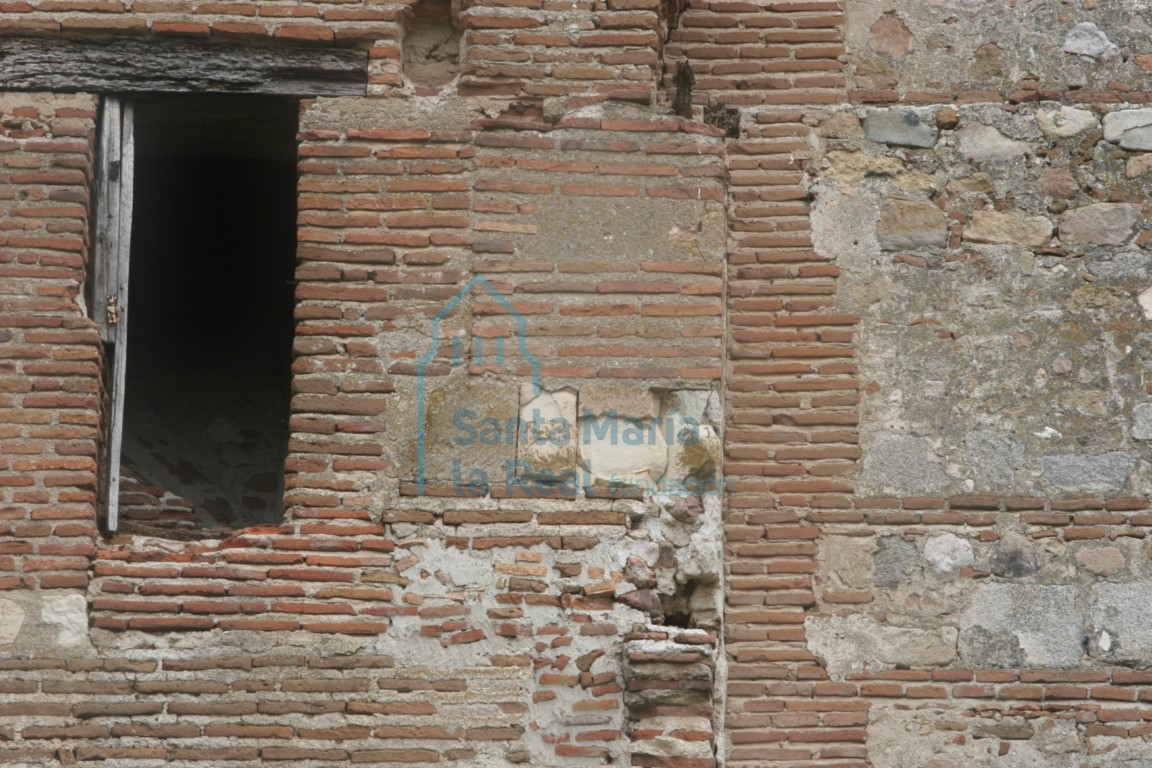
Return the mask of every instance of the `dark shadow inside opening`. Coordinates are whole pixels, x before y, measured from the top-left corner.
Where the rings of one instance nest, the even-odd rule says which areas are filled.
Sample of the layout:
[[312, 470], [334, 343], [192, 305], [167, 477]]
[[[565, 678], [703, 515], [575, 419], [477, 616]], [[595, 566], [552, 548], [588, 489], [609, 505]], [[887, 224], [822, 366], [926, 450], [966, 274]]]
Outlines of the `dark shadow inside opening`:
[[283, 513], [283, 464], [287, 446], [294, 294], [296, 166], [295, 162], [296, 104], [287, 100], [231, 96], [169, 98], [140, 101], [136, 109], [136, 157], [128, 312], [127, 382], [125, 399], [121, 515], [125, 521], [173, 527], [231, 528], [279, 521]]

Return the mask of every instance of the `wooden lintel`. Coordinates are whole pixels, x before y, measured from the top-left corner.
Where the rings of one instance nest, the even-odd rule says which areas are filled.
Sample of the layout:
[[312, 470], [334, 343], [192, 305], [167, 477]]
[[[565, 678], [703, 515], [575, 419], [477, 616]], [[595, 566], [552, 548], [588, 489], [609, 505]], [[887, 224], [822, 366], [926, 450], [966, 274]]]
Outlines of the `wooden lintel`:
[[182, 93], [195, 92], [273, 94], [291, 96], [366, 95], [367, 54], [366, 50], [272, 45], [244, 45], [158, 39], [112, 38], [107, 40], [48, 37], [0, 37], [0, 90], [40, 90], [58, 92], [132, 93]]

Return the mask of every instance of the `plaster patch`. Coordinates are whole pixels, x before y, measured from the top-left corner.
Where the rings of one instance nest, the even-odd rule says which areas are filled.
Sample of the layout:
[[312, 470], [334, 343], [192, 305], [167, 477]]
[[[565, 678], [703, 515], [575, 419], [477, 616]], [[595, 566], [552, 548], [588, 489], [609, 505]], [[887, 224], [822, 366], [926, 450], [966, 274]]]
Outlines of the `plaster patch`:
[[842, 679], [847, 675], [863, 671], [889, 668], [899, 665], [944, 665], [956, 658], [957, 630], [953, 627], [940, 627], [928, 630], [910, 627], [899, 627], [881, 624], [867, 615], [810, 617], [805, 620], [807, 644], [810, 651], [824, 659], [829, 676], [833, 679]]
[[[928, 708], [880, 706], [874, 706], [867, 738], [870, 765], [877, 768], [964, 768], [979, 766], [999, 766], [1015, 768], [1121, 768], [1143, 768], [1147, 765], [1113, 761], [1118, 753], [1085, 756], [1078, 726], [1074, 720], [1043, 717], [1022, 718], [1003, 715], [975, 717], [941, 706]], [[972, 737], [957, 737], [953, 724], [963, 722], [971, 731]], [[1011, 746], [1001, 753], [1002, 745]]]

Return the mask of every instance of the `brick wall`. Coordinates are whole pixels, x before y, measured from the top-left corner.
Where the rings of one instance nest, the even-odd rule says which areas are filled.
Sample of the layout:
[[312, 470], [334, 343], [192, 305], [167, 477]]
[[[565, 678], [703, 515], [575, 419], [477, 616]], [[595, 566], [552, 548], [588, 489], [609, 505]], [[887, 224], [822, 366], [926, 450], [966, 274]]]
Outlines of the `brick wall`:
[[685, 58], [692, 63], [698, 93], [712, 104], [717, 102], [740, 107], [835, 104], [844, 102], [845, 80], [843, 76], [843, 4], [839, 2], [794, 2], [764, 3], [742, 2], [690, 2], [670, 37], [665, 54], [670, 61]]
[[856, 708], [812, 696], [826, 676], [805, 643], [804, 618], [814, 604], [819, 530], [812, 522], [818, 512], [850, 505], [857, 449], [857, 372], [852, 342], [856, 317], [837, 308], [837, 266], [813, 248], [809, 222], [810, 197], [806, 184], [814, 152], [805, 106], [844, 102], [842, 3], [800, 2], [762, 5], [743, 3], [690, 3], [666, 53], [688, 58], [696, 74], [697, 103], [740, 108], [741, 136], [729, 142], [727, 160], [729, 238], [725, 474], [732, 483], [725, 526], [727, 591], [725, 617], [727, 688], [724, 749], [727, 765], [847, 763], [863, 755], [858, 747], [868, 717]]
[[[124, 34], [360, 46], [371, 49], [369, 97], [305, 100], [300, 107], [296, 328], [284, 522], [195, 541], [97, 533], [94, 504], [101, 351], [83, 305], [96, 95], [0, 94], [0, 656], [0, 763], [363, 764], [929, 767], [975, 764], [1137, 765], [1146, 759], [1146, 649], [1140, 636], [1148, 522], [1138, 408], [1147, 392], [1140, 292], [1147, 235], [1137, 212], [1120, 250], [1070, 234], [1064, 215], [1100, 202], [1142, 204], [1143, 155], [1105, 136], [1103, 108], [1040, 128], [1039, 110], [974, 102], [1143, 100], [1139, 42], [1108, 26], [1125, 57], [1064, 55], [1065, 21], [1048, 2], [1033, 4], [1047, 75], [1025, 74], [1010, 43], [1024, 33], [1021, 7], [983, 9], [984, 28], [961, 18], [951, 36], [936, 6], [833, 2], [610, 3], [484, 2], [457, 12], [459, 78], [433, 87], [407, 78], [405, 42], [427, 9], [361, 4], [10, 3], [0, 24], [3, 34]], [[1023, 418], [1061, 418], [1069, 442], [1119, 434], [1103, 470], [1131, 461], [1130, 480], [1090, 491], [1019, 472], [1008, 482], [965, 469], [971, 437], [957, 431], [981, 401]], [[704, 452], [664, 443], [615, 454], [580, 434], [540, 453], [506, 440], [462, 454], [442, 451], [463, 405], [504, 424], [536, 406], [579, 420], [613, 413], [668, 438], [686, 410], [703, 422]], [[694, 120], [667, 114], [679, 61], [692, 65]], [[724, 496], [670, 493], [659, 477], [723, 479]], [[968, 59], [943, 66], [927, 55], [933, 34], [949, 34]], [[1014, 228], [988, 232], [991, 212], [1052, 232], [1036, 245]], [[160, 515], [162, 489], [131, 487], [137, 515]], [[969, 396], [999, 373], [1015, 382], [984, 399]], [[937, 409], [926, 402], [958, 381], [975, 383]], [[503, 469], [530, 459], [551, 481]], [[1077, 314], [1061, 327], [1044, 326], [1055, 307]], [[940, 472], [905, 473], [940, 455]], [[1013, 434], [1053, 437], [1023, 420]], [[609, 482], [621, 471], [650, 493]], [[987, 370], [981, 354], [1012, 344]], [[453, 474], [458, 454], [480, 474]], [[1054, 395], [1041, 386], [1077, 370]], [[1010, 298], [980, 305], [990, 285]], [[1059, 134], [1075, 118], [1093, 128]], [[179, 499], [162, 514], [181, 523]]]
[[[306, 114], [301, 166], [301, 258], [293, 413], [288, 505], [294, 518], [390, 515], [386, 504], [414, 478], [411, 445], [380, 440], [393, 417], [393, 440], [407, 438], [419, 358], [428, 349], [431, 320], [472, 274], [485, 274], [489, 285], [524, 320], [526, 353], [537, 358], [544, 390], [580, 390], [585, 384], [631, 382], [639, 389], [691, 390], [713, 388], [721, 375], [722, 293], [721, 145], [710, 127], [664, 117], [639, 119], [628, 110], [618, 117], [598, 111], [550, 125], [480, 121], [457, 130], [348, 128], [340, 131], [307, 127], [327, 120], [322, 106]], [[532, 374], [503, 307], [482, 292], [472, 296], [457, 329], [471, 338], [507, 340], [508, 367], [521, 376]], [[699, 230], [698, 241], [649, 258], [647, 236], [668, 237], [668, 230], [632, 232], [632, 225], [606, 223], [601, 217], [616, 206]], [[429, 388], [465, 386], [441, 362], [425, 372]], [[451, 340], [446, 332], [438, 361], [450, 357]], [[473, 364], [468, 378], [481, 378], [485, 367]], [[381, 492], [366, 496], [364, 483], [372, 483]], [[636, 256], [621, 259], [622, 250], [635, 246]], [[583, 226], [602, 230], [589, 237]]]
[[[135, 761], [254, 763], [298, 761], [576, 764], [607, 761], [657, 765], [678, 759], [680, 743], [710, 766], [716, 727], [711, 706], [717, 606], [693, 609], [711, 617], [711, 630], [660, 627], [660, 597], [670, 601], [689, 566], [674, 549], [689, 543], [693, 578], [708, 577], [714, 593], [720, 565], [694, 550], [716, 536], [719, 506], [673, 519], [663, 507], [593, 478], [569, 500], [508, 491], [495, 482], [477, 500], [433, 482], [424, 496], [414, 494], [411, 450], [416, 360], [428, 344], [431, 319], [473, 274], [486, 275], [491, 294], [469, 294], [443, 338], [516, 340], [497, 299], [505, 297], [526, 323], [526, 348], [540, 361], [543, 389], [611, 400], [634, 391], [638, 416], [654, 423], [667, 392], [715, 396], [723, 367], [724, 144], [713, 127], [628, 107], [596, 106], [553, 124], [454, 117], [449, 111], [428, 130], [428, 114], [348, 99], [304, 104], [300, 140], [297, 321], [285, 523], [200, 541], [96, 533], [94, 498], [100, 348], [81, 304], [95, 103], [91, 97], [14, 96], [5, 125], [14, 125], [6, 220], [43, 226], [45, 235], [7, 235], [5, 297], [11, 304], [11, 405], [6, 415], [4, 507], [13, 538], [3, 543], [11, 584], [3, 596], [5, 668], [25, 679], [3, 683], [1, 760], [60, 764]], [[483, 386], [519, 397], [525, 357], [504, 366], [454, 366], [446, 350], [428, 371], [429, 388]], [[152, 514], [161, 490], [127, 485], [126, 513]], [[648, 229], [605, 218], [606, 211], [629, 207], [651, 221]], [[33, 431], [75, 422], [85, 431], [74, 435]], [[41, 204], [49, 183], [72, 185]], [[341, 115], [349, 106], [363, 112], [358, 122]], [[74, 256], [40, 255], [72, 247]]]
[[0, 415], [0, 483], [3, 487], [1, 579], [5, 589], [83, 589], [87, 583], [96, 530], [93, 504], [101, 354], [94, 326], [82, 312], [80, 293], [88, 255], [89, 205], [96, 103], [93, 97], [10, 94], [0, 96], [0, 155], [4, 214], [0, 239]]

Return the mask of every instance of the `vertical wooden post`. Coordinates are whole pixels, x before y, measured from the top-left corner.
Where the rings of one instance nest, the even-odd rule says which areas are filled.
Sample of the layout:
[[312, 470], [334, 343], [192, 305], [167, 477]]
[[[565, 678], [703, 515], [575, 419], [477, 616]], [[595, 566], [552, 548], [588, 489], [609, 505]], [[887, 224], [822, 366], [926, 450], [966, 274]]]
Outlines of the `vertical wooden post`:
[[127, 347], [128, 314], [129, 260], [131, 240], [134, 167], [133, 106], [114, 97], [106, 97], [104, 104], [101, 131], [100, 157], [97, 178], [98, 197], [97, 228], [94, 257], [93, 313], [106, 350], [105, 358], [111, 365], [108, 400], [109, 406], [100, 475], [99, 506], [104, 511], [107, 528], [113, 532], [118, 527], [118, 502]]

